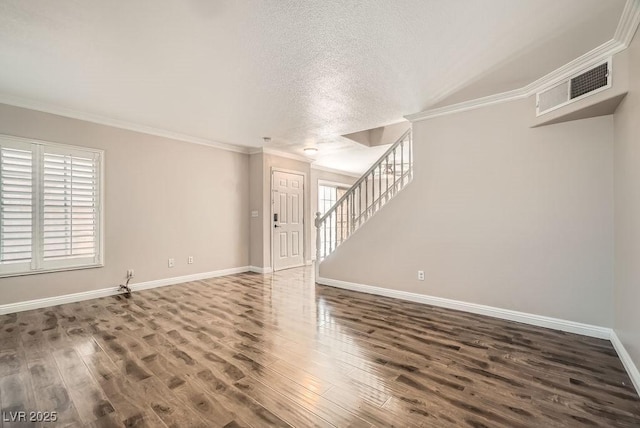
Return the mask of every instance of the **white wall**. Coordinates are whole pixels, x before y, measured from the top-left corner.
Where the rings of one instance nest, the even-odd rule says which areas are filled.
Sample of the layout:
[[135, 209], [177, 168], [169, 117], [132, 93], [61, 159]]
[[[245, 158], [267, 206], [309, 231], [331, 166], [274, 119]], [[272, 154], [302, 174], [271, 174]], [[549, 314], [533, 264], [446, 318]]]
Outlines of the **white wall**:
[[[603, 326], [613, 326], [613, 118], [609, 116], [529, 129], [533, 101], [529, 98], [420, 122], [414, 124], [415, 180], [320, 266], [321, 277], [396, 289]], [[417, 281], [417, 270], [425, 270], [426, 281]]]
[[[128, 268], [134, 268], [136, 275], [133, 282], [138, 282], [230, 268], [247, 266], [249, 261], [248, 155], [202, 146], [4, 105], [0, 105], [0, 133], [60, 143], [104, 149], [105, 156], [105, 267], [99, 268], [0, 279], [0, 304], [4, 304], [117, 286], [123, 282]], [[175, 258], [176, 266], [170, 269], [166, 266], [168, 257]], [[195, 263], [188, 266], [187, 257], [193, 255]]]
[[614, 116], [615, 150], [615, 286], [614, 292], [615, 306], [615, 316], [614, 329], [637, 367], [640, 367], [640, 189], [640, 38], [637, 33], [634, 41], [627, 51], [629, 55], [629, 73], [631, 77], [629, 85], [629, 93], [618, 108]]

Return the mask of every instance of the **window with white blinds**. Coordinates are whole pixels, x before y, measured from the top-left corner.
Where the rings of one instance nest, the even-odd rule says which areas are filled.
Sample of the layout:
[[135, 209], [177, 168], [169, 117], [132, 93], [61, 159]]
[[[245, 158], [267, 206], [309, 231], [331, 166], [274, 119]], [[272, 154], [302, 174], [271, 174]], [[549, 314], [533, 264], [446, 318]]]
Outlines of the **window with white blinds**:
[[102, 264], [101, 183], [102, 151], [48, 143], [30, 141], [13, 137], [0, 136], [0, 276], [43, 272], [57, 270], [98, 266]]
[[0, 211], [0, 264], [18, 264], [31, 263], [32, 255], [33, 227], [33, 155], [31, 151], [3, 145], [0, 151], [0, 176], [1, 188]]

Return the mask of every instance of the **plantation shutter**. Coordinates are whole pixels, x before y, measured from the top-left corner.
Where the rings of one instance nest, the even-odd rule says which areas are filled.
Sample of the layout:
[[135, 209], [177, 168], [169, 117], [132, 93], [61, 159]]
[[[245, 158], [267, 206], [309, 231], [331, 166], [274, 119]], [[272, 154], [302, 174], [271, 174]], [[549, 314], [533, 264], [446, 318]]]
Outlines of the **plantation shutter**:
[[47, 143], [0, 135], [0, 276], [99, 266], [102, 262], [101, 245], [101, 203], [102, 197], [101, 183], [102, 151]]
[[23, 270], [25, 265], [29, 267], [32, 261], [33, 221], [34, 212], [33, 199], [33, 154], [29, 147], [24, 149], [3, 145], [0, 149], [0, 263], [10, 265], [12, 269]]
[[99, 207], [98, 183], [99, 173], [97, 155], [57, 148], [43, 147], [42, 158], [43, 181], [42, 188], [43, 207], [42, 212], [42, 263], [45, 268], [47, 264], [58, 265], [64, 260], [80, 262], [83, 258], [96, 261], [99, 253], [98, 243], [99, 223], [98, 213]]

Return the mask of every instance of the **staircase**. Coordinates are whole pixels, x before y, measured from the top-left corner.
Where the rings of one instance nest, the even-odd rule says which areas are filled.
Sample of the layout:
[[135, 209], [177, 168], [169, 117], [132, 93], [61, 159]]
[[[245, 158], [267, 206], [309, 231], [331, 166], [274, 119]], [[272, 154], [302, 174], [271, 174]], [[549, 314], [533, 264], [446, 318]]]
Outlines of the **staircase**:
[[388, 149], [324, 215], [316, 212], [316, 267], [345, 241], [370, 218], [387, 203], [412, 180], [412, 136], [410, 128]]

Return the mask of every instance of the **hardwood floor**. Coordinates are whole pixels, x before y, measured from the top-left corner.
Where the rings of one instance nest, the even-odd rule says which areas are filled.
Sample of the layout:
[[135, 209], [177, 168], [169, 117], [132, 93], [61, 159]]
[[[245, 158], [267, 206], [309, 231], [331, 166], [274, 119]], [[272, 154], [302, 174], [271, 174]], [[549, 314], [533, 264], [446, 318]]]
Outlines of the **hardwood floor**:
[[133, 293], [132, 298], [110, 297], [0, 317], [0, 399], [3, 415], [2, 428], [29, 425], [6, 421], [18, 411], [57, 411], [57, 426], [193, 426], [256, 427], [273, 426], [368, 427], [372, 426], [571, 427], [582, 426], [623, 427], [640, 426], [640, 401], [610, 342], [450, 310], [313, 285], [311, 269], [295, 269], [270, 275], [242, 274]]

